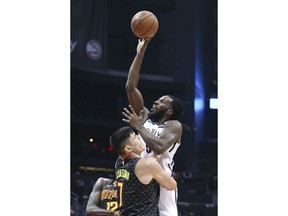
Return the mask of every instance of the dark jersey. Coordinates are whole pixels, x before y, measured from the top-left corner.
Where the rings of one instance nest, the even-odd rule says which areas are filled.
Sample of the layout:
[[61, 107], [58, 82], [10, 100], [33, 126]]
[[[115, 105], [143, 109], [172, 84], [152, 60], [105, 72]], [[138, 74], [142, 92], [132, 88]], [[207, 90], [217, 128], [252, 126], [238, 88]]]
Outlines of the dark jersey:
[[140, 158], [131, 158], [121, 161], [117, 161], [115, 171], [116, 171], [116, 175], [118, 195], [118, 200], [121, 216], [158, 216], [159, 214], [158, 204], [159, 200], [159, 184], [153, 179], [150, 183], [146, 185], [140, 182], [135, 174], [134, 170], [136, 165]]
[[100, 204], [99, 207], [107, 210], [116, 211], [118, 210], [117, 187], [117, 183], [115, 180], [111, 180], [106, 186], [104, 186], [102, 191], [101, 194]]

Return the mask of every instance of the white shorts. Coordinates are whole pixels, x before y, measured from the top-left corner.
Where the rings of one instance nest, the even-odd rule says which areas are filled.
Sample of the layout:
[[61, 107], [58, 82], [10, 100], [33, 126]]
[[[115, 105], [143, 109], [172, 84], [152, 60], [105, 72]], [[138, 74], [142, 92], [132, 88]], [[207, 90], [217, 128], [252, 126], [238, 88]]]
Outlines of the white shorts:
[[159, 206], [160, 216], [178, 216], [177, 202], [178, 196], [178, 192], [176, 187], [176, 190], [167, 190], [167, 189], [160, 186], [160, 191]]

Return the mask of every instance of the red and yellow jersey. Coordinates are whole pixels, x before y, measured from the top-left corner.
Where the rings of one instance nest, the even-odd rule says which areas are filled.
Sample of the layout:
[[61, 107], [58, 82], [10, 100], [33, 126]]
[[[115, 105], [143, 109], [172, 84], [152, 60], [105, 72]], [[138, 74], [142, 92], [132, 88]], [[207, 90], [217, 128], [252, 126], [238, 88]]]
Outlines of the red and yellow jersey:
[[105, 186], [104, 187], [101, 193], [100, 207], [107, 210], [116, 211], [118, 210], [118, 204], [117, 187], [117, 181], [113, 180], [111, 180], [111, 182]]

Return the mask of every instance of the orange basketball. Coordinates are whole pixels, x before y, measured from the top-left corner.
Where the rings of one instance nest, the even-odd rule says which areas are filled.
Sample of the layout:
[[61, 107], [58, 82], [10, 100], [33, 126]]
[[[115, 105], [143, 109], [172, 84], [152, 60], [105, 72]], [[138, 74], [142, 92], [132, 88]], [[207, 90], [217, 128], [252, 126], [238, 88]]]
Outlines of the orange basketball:
[[159, 25], [157, 17], [151, 12], [150, 11], [142, 10], [144, 11], [139, 11], [139, 12], [135, 14], [131, 20], [131, 29], [134, 34], [139, 38], [148, 38], [152, 37], [157, 33]]

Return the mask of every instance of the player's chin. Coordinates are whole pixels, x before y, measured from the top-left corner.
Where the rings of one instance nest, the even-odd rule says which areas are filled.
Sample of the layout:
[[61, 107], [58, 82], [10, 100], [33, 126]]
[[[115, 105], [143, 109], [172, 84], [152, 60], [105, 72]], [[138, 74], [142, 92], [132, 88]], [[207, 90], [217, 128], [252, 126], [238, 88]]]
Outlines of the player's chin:
[[156, 110], [155, 109], [151, 109], [148, 115], [150, 116], [154, 116], [156, 112]]

